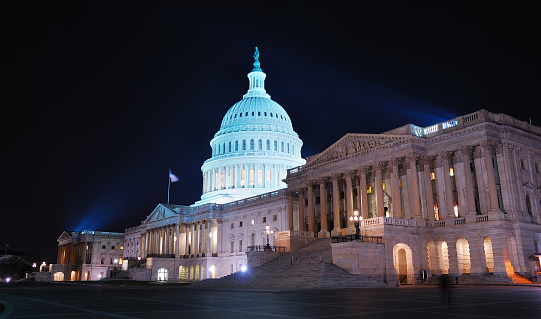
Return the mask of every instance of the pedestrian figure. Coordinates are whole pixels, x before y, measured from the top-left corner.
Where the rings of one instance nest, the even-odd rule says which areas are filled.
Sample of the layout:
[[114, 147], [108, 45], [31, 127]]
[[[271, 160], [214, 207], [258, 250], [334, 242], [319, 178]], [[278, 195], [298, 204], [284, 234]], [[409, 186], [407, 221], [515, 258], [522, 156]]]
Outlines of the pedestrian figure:
[[448, 303], [448, 305], [451, 305], [452, 299], [451, 301], [452, 295], [451, 297], [450, 283], [450, 279], [448, 275], [446, 274], [442, 274], [439, 278], [440, 285], [441, 289], [441, 299], [443, 299], [443, 301]]

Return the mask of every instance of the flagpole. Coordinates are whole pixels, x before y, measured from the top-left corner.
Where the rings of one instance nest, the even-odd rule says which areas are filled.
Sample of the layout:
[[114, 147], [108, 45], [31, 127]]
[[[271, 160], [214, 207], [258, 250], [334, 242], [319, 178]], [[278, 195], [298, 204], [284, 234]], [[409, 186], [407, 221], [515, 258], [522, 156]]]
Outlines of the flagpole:
[[[169, 174], [168, 176], [168, 196], [167, 203], [169, 206], [170, 196], [170, 188], [171, 178]], [[171, 172], [170, 168], [169, 171], [170, 172]]]

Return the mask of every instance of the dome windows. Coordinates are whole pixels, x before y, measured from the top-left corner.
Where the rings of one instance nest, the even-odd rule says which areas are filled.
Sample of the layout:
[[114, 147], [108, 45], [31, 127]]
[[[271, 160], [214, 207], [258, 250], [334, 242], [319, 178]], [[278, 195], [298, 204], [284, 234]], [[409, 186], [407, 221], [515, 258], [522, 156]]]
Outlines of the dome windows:
[[254, 147], [254, 141], [252, 138], [250, 141], [250, 150], [254, 150], [255, 145]]
[[238, 141], [239, 140], [235, 141], [235, 152], [238, 152]]
[[267, 116], [267, 112], [264, 112], [264, 116], [266, 117]]

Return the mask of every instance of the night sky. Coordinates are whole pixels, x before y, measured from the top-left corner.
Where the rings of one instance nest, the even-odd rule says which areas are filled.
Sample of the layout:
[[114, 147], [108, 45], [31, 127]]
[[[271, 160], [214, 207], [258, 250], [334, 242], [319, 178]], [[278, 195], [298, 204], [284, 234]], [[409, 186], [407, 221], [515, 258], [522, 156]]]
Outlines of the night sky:
[[3, 83], [2, 150], [0, 248], [7, 242], [12, 250], [41, 255], [49, 262], [56, 261], [57, 239], [63, 231], [89, 229], [122, 232], [125, 228], [137, 225], [160, 203], [166, 202], [169, 167], [181, 180], [171, 186], [171, 203], [190, 205], [200, 198], [202, 186], [201, 165], [212, 154], [209, 144], [227, 110], [249, 89], [247, 75], [252, 69], [254, 47], [259, 47], [261, 67], [267, 75], [266, 88], [272, 99], [284, 107], [303, 143], [302, 157], [319, 153], [347, 133], [380, 133], [408, 123], [426, 126], [481, 109], [505, 113], [538, 126], [541, 122], [539, 103], [540, 45], [539, 2], [496, 1], [486, 5], [471, 1], [384, 2], [298, 1], [255, 1], [242, 4], [216, 4], [206, 1], [191, 1], [187, 4], [161, 2], [79, 1], [9, 1], [1, 6]]

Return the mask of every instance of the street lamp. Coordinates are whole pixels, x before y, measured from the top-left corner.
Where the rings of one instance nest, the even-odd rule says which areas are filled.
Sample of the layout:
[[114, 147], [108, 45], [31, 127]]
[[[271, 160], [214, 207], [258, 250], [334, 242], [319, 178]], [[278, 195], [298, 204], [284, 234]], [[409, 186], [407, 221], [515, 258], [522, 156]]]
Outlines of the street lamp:
[[267, 245], [265, 246], [265, 250], [270, 250], [271, 248], [270, 244], [270, 240], [269, 235], [273, 233], [273, 230], [270, 230], [270, 226], [267, 224], [265, 227], [265, 231], [267, 238]]
[[362, 221], [363, 217], [358, 215], [360, 214], [359, 213], [356, 209], [354, 212], [354, 216], [352, 216], [350, 217], [350, 221], [353, 221], [356, 231], [355, 235], [355, 239], [359, 239], [360, 235], [360, 221]]

